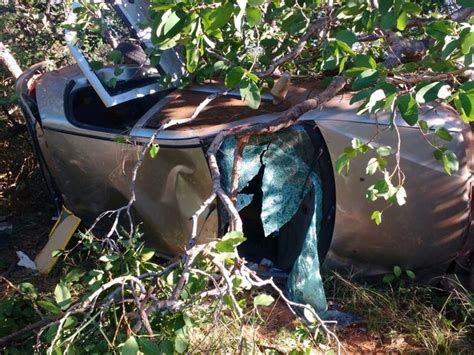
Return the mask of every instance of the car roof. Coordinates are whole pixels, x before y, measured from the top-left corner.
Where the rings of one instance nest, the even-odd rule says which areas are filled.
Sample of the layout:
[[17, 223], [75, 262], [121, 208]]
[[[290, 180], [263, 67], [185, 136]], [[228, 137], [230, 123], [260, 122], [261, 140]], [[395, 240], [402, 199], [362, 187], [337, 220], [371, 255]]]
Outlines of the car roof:
[[[77, 39], [77, 31], [70, 29], [65, 29], [65, 39], [71, 54], [74, 58], [79, 67], [101, 99], [106, 107], [111, 107], [136, 98], [153, 94], [163, 89], [158, 82], [150, 84], [145, 87], [133, 88], [119, 94], [112, 94], [105, 86], [103, 81], [99, 78], [86, 57], [81, 48], [80, 43]], [[115, 11], [128, 27], [133, 37], [138, 40], [142, 47], [147, 48], [154, 48], [151, 38], [151, 27], [146, 25], [150, 4], [150, 0], [139, 0], [129, 1], [126, 0], [113, 3], [110, 7]], [[176, 85], [185, 72], [185, 65], [181, 54], [179, 48], [170, 48], [160, 53], [160, 60], [157, 68], [161, 74], [169, 76], [172, 86]], [[68, 15], [68, 22], [75, 22], [76, 16], [74, 9], [82, 6], [77, 2], [73, 2]]]

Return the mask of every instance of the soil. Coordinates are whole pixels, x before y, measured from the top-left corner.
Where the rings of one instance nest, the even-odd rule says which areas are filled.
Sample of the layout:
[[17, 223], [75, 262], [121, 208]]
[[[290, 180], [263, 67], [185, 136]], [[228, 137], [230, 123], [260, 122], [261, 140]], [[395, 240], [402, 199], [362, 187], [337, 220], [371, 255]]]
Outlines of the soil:
[[[28, 269], [17, 265], [18, 259], [16, 252], [21, 251], [33, 259], [47, 241], [48, 234], [53, 224], [54, 209], [33, 155], [29, 138], [24, 127], [21, 123], [21, 113], [17, 110], [7, 117], [3, 115], [0, 120], [0, 227], [0, 276], [7, 278], [15, 284], [28, 281], [34, 284], [43, 292], [50, 290], [57, 282], [51, 278], [39, 275]], [[11, 291], [6, 283], [0, 280], [0, 299]]]
[[[413, 352], [419, 350], [412, 346], [402, 337], [389, 337], [367, 331], [365, 324], [357, 324], [359, 325], [336, 329], [336, 334], [341, 342], [344, 354], [352, 354], [381, 353], [385, 354], [409, 352]], [[257, 329], [257, 340], [259, 345], [263, 348], [270, 348], [282, 353], [287, 353], [292, 350], [291, 344], [285, 343], [285, 338], [280, 335], [283, 329], [292, 333], [301, 322], [297, 320], [283, 301], [279, 298], [275, 303], [268, 307], [264, 307], [260, 312], [262, 317], [265, 321], [264, 325]], [[320, 350], [323, 354], [326, 349], [322, 346]]]

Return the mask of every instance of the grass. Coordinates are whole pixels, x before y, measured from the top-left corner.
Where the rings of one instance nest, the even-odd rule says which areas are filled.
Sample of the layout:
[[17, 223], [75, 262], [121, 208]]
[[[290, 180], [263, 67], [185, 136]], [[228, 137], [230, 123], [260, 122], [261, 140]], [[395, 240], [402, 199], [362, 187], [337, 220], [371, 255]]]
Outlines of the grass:
[[[397, 286], [390, 286], [380, 287], [358, 284], [335, 274], [328, 279], [327, 288], [334, 290], [332, 298], [335, 303], [339, 304], [347, 311], [360, 315], [366, 321], [366, 339], [373, 341], [375, 348], [380, 347], [401, 351], [431, 353], [448, 353], [465, 354], [472, 353], [474, 348], [474, 296], [457, 281], [453, 290], [448, 292], [438, 288], [424, 285], [408, 284], [403, 287]], [[343, 331], [341, 336], [343, 341], [345, 336]], [[351, 346], [351, 338], [346, 345]]]
[[[342, 311], [356, 314], [364, 320], [360, 325], [336, 330], [343, 347], [343, 353], [381, 353], [472, 354], [474, 347], [474, 295], [467, 290], [458, 282], [450, 282], [456, 286], [449, 292], [436, 287], [411, 283], [407, 283], [402, 287], [398, 285], [370, 285], [356, 282], [335, 274], [326, 277], [326, 291], [329, 300], [341, 307]], [[257, 354], [269, 354], [286, 353], [301, 354], [311, 349], [312, 353], [331, 353], [335, 351], [318, 342], [324, 343], [325, 338], [319, 338], [316, 342], [303, 335], [301, 322], [295, 319], [282, 302], [278, 301], [268, 307], [250, 310], [246, 314], [244, 323], [240, 328], [238, 324], [223, 314], [210, 326], [202, 327], [197, 326], [190, 339], [190, 348], [197, 352], [214, 353], [239, 352]], [[212, 316], [212, 311], [208, 309], [206, 317]], [[203, 316], [206, 312], [197, 309]]]

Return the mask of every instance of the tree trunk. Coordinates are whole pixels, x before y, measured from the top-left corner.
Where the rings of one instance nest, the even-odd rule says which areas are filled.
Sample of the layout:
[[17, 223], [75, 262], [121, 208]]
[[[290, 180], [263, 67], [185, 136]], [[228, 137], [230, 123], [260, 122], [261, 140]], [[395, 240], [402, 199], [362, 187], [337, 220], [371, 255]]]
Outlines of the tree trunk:
[[13, 56], [10, 52], [4, 45], [1, 41], [0, 43], [0, 64], [4, 66], [11, 75], [16, 79], [21, 75], [23, 71], [22, 70]]

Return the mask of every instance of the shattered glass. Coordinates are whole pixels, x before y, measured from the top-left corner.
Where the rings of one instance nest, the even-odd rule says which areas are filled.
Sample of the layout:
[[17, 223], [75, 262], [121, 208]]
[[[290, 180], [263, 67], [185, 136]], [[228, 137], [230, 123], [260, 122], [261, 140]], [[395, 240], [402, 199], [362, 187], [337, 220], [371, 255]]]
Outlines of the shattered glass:
[[[263, 136], [252, 137], [243, 151], [241, 168], [239, 172], [238, 196], [237, 207], [239, 211], [252, 202], [253, 195], [241, 192], [264, 166], [261, 189], [263, 193], [262, 202], [261, 217], [265, 237], [278, 237], [281, 231], [290, 230], [286, 227], [295, 216], [304, 200], [309, 200], [313, 203], [309, 224], [305, 231], [299, 231], [305, 233], [302, 249], [293, 266], [287, 282], [287, 292], [293, 301], [310, 304], [317, 312], [323, 313], [328, 309], [321, 276], [317, 248], [317, 238], [321, 223], [322, 213], [322, 192], [320, 178], [313, 169], [314, 161], [317, 157], [311, 139], [303, 127], [296, 126], [280, 131], [270, 136]], [[222, 183], [225, 189], [230, 193], [231, 178], [236, 140], [232, 137], [224, 142], [219, 153], [219, 161], [222, 178]]]

